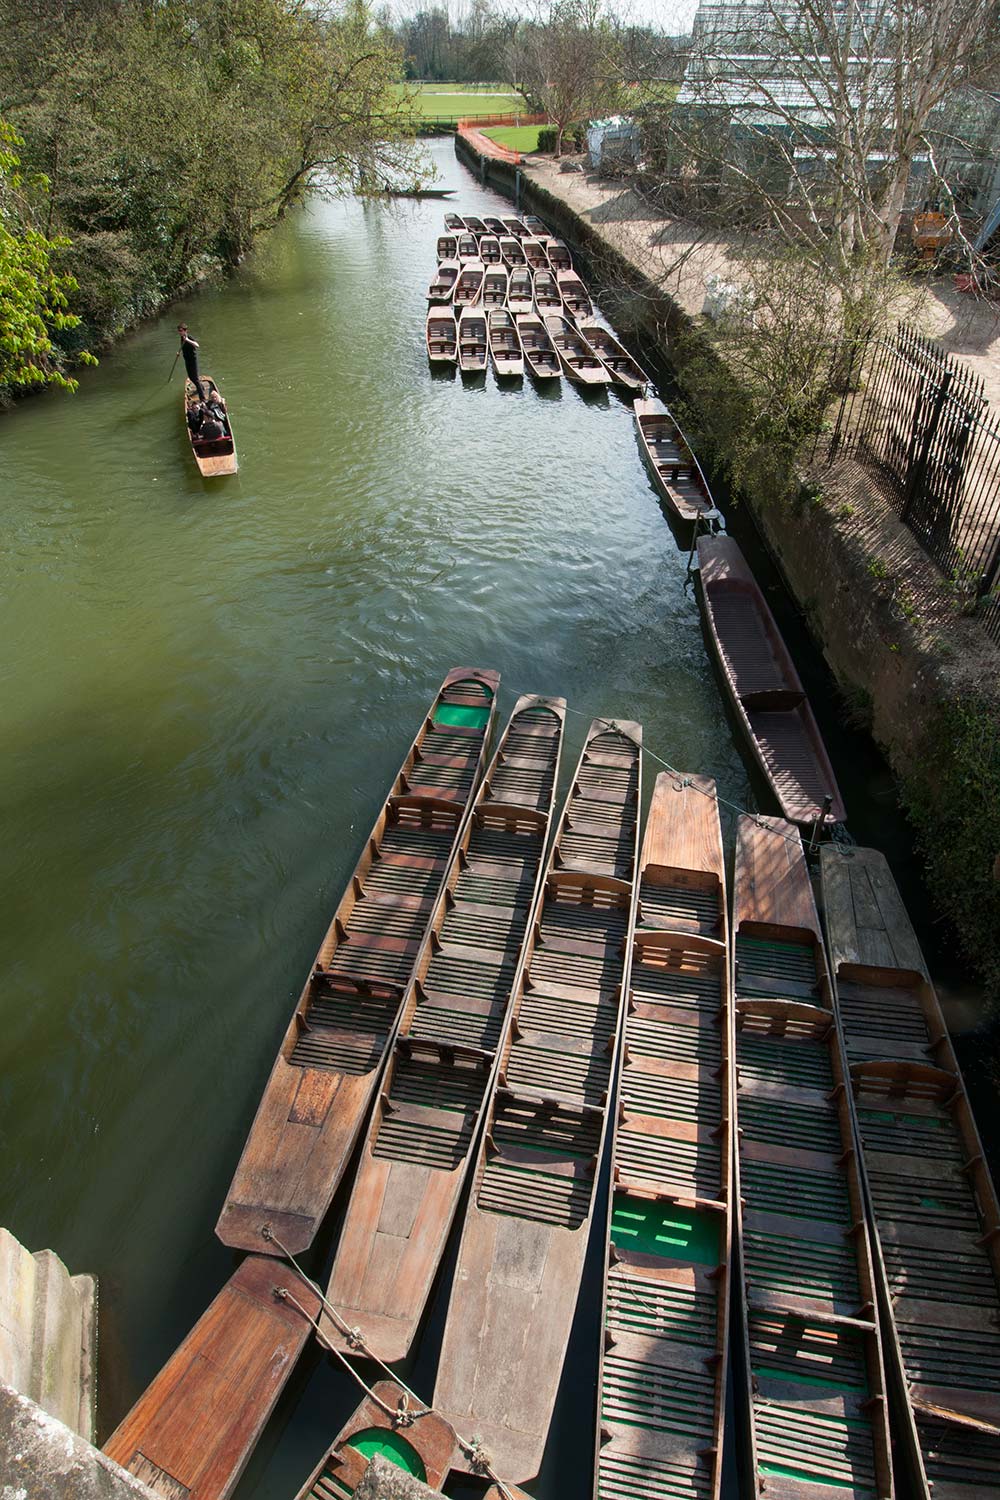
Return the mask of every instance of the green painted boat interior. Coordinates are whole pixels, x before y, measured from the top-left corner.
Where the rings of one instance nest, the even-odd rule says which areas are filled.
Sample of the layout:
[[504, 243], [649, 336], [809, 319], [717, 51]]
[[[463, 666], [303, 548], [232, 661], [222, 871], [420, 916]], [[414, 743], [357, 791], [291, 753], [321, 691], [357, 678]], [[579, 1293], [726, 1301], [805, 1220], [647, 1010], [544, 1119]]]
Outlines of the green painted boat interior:
[[487, 706], [470, 706], [444, 703], [438, 706], [433, 715], [433, 722], [437, 724], [459, 727], [484, 728], [489, 719], [491, 709]]
[[717, 1218], [709, 1213], [683, 1208], [675, 1204], [650, 1202], [623, 1194], [615, 1194], [612, 1214], [611, 1239], [616, 1246], [641, 1253], [703, 1265], [714, 1266], [719, 1264], [719, 1223]]
[[350, 1446], [367, 1458], [381, 1456], [405, 1472], [414, 1476], [422, 1482], [426, 1482], [426, 1471], [419, 1454], [401, 1435], [390, 1430], [378, 1427], [362, 1430], [350, 1439]]

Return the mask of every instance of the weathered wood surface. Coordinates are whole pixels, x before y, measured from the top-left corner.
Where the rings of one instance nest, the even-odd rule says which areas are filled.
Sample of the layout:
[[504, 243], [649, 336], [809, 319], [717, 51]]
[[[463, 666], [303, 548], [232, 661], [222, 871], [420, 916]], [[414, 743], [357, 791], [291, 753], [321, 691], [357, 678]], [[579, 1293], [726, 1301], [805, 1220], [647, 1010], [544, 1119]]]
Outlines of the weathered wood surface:
[[270, 1258], [252, 1257], [246, 1259], [104, 1446], [104, 1452], [169, 1500], [225, 1500], [232, 1492], [311, 1331], [320, 1300], [292, 1269]]
[[492, 1455], [494, 1471], [515, 1483], [527, 1482], [540, 1468], [577, 1299], [592, 1212], [597, 1169], [608, 1119], [608, 1100], [631, 944], [641, 771], [639, 726], [596, 720], [591, 727], [553, 845], [543, 897], [487, 1117], [448, 1310], [434, 1403], [462, 1433], [478, 1435]]
[[[755, 1493], [762, 1495], [891, 1497], [894, 1493], [874, 1276], [865, 1221], [864, 1197], [855, 1152], [850, 1091], [805, 861], [794, 840], [786, 844], [748, 815], [738, 819], [733, 924], [736, 1013], [736, 1176], [733, 1199], [738, 1206], [744, 1360], [749, 1376], [750, 1451]], [[772, 856], [767, 844], [785, 849]]]
[[1000, 1496], [1000, 1207], [941, 1010], [909, 919], [883, 855], [871, 850], [851, 849], [847, 858], [825, 850], [821, 860], [826, 931], [835, 966], [836, 999], [843, 1025], [867, 1191], [875, 1228], [876, 1267], [880, 1278], [889, 1354], [908, 1407], [905, 1437], [921, 1500], [980, 1500]]
[[[281, 1253], [264, 1226], [293, 1254], [309, 1247], [329, 1206], [367, 1112], [395, 1029], [407, 984], [481, 772], [495, 710], [498, 673], [461, 668], [449, 673], [397, 777], [329, 928], [284, 1039], [215, 1230], [223, 1242], [236, 1248]], [[464, 714], [482, 720], [476, 724], [460, 722]]]
[[372, 1395], [365, 1398], [339, 1433], [297, 1496], [295, 1500], [338, 1500], [345, 1494], [352, 1494], [367, 1470], [370, 1460], [354, 1443], [360, 1441], [367, 1447], [376, 1446], [382, 1433], [407, 1447], [420, 1463], [414, 1463], [411, 1455], [411, 1468], [434, 1491], [440, 1490], [454, 1465], [458, 1450], [456, 1433], [449, 1423], [434, 1412], [419, 1415], [424, 1409], [396, 1382], [382, 1379], [372, 1387]]
[[[754, 759], [770, 785], [784, 817], [804, 827], [843, 821], [846, 815], [831, 762], [792, 659], [761, 590], [735, 540], [722, 534], [698, 537], [699, 593], [709, 639], [735, 712]], [[824, 800], [829, 795], [832, 801], [829, 813], [823, 814]]]
[[639, 864], [637, 917], [623, 1036], [617, 1118], [612, 1139], [612, 1189], [604, 1231], [606, 1254], [594, 1500], [671, 1500], [681, 1492], [717, 1500], [721, 1486], [730, 1285], [732, 1111], [732, 1038], [724, 855], [714, 781], [662, 773], [655, 783]]
[[[399, 1033], [364, 1146], [327, 1292], [328, 1299], [374, 1354], [387, 1363], [404, 1357], [412, 1342], [441, 1259], [478, 1137], [481, 1115], [505, 1036], [510, 1002], [519, 985], [530, 929], [540, 893], [565, 720], [565, 700], [526, 695], [518, 700], [483, 781], [445, 885], [438, 898], [404, 1004]], [[323, 1336], [346, 1353], [352, 1349], [330, 1317], [323, 1318]]]

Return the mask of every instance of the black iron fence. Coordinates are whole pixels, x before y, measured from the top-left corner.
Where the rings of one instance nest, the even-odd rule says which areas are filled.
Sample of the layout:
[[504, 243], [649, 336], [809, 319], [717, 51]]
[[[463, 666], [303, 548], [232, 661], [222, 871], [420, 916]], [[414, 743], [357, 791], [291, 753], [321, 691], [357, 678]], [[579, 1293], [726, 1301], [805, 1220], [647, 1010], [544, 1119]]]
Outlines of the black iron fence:
[[848, 453], [876, 472], [894, 509], [939, 566], [963, 607], [980, 618], [991, 637], [1000, 644], [1000, 425], [989, 410], [981, 381], [970, 369], [904, 323], [891, 336], [871, 340], [856, 351], [846, 378], [828, 449], [830, 460]]

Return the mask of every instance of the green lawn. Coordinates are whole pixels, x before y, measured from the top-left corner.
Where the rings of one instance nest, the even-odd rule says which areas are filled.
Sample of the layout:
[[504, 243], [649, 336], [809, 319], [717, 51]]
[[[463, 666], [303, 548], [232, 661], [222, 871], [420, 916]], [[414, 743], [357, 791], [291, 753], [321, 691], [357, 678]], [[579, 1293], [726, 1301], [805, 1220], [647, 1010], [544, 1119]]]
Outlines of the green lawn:
[[500, 144], [520, 153], [537, 151], [540, 126], [505, 127], [493, 127], [485, 129], [482, 133]]
[[[414, 107], [423, 118], [434, 117], [443, 120], [453, 120], [458, 118], [529, 112], [523, 98], [497, 86], [489, 91], [471, 91], [462, 85], [433, 85], [423, 85], [414, 97]], [[409, 92], [412, 86], [400, 86], [401, 92]]]

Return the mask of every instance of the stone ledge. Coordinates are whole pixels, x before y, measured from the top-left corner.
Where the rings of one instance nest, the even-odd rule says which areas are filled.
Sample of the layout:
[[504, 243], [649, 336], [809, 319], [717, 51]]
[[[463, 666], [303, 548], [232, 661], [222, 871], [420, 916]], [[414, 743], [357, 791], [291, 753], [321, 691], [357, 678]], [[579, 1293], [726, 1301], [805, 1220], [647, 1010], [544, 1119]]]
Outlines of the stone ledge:
[[[375, 1455], [354, 1493], [355, 1500], [431, 1500], [440, 1494], [379, 1455]], [[0, 1500], [5, 1499], [0, 1492]]]
[[153, 1491], [28, 1398], [0, 1382], [0, 1500], [158, 1500]]
[[95, 1394], [94, 1377], [96, 1342], [96, 1280], [90, 1275], [71, 1276], [59, 1258], [50, 1249], [31, 1254], [7, 1229], [0, 1229], [0, 1379], [31, 1399], [52, 1416], [89, 1441], [94, 1435]]

